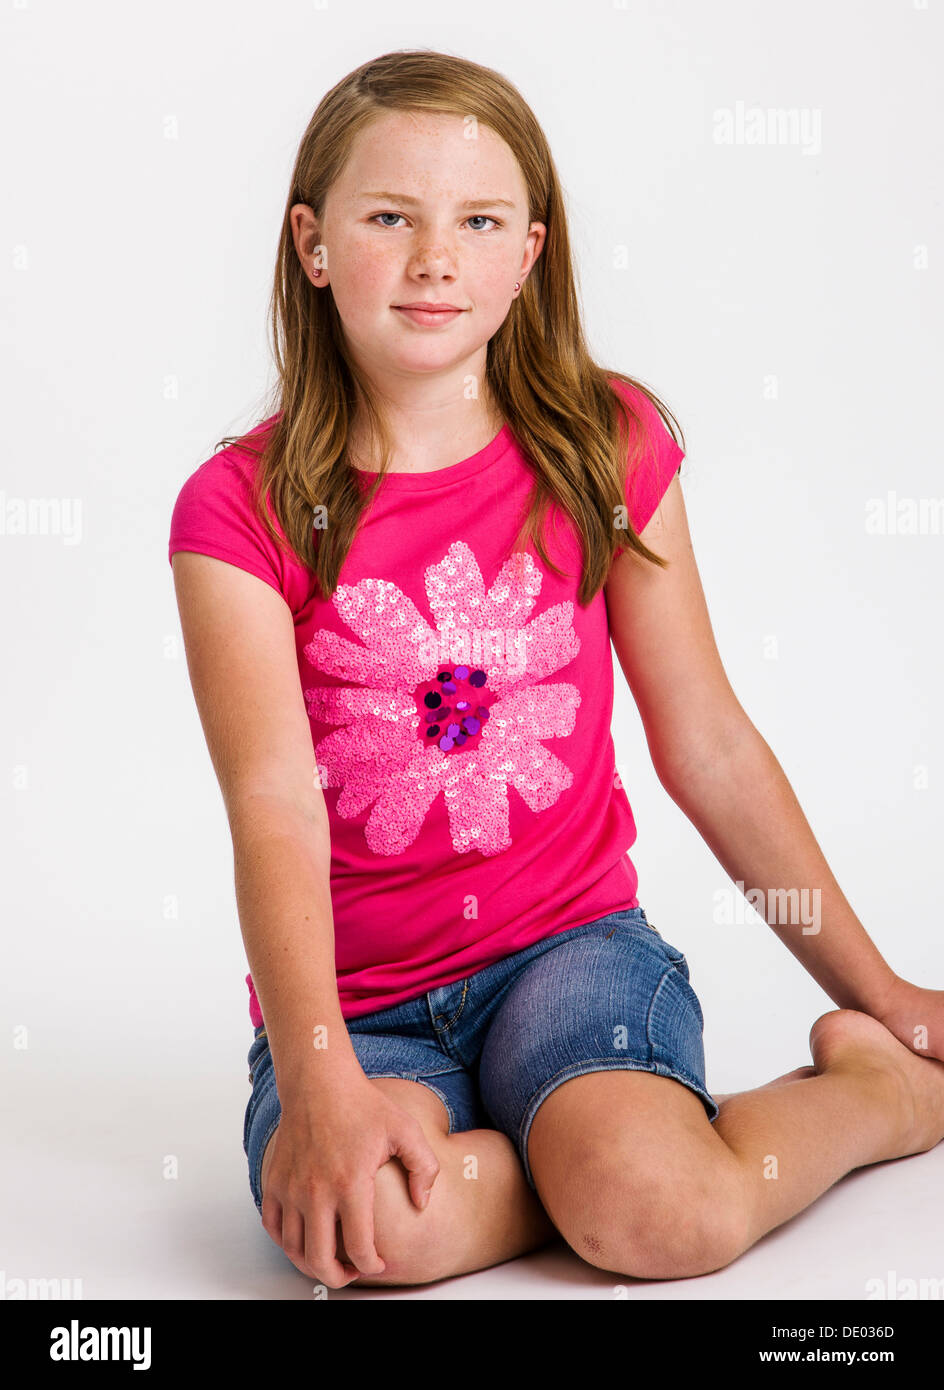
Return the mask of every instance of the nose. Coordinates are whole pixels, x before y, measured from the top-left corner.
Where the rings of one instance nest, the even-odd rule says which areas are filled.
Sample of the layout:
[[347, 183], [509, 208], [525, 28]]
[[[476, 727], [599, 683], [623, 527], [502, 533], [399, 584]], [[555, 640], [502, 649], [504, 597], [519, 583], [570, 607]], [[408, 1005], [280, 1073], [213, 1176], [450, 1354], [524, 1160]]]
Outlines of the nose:
[[409, 273], [417, 277], [438, 279], [443, 278], [450, 279], [455, 277], [457, 271], [456, 254], [441, 240], [431, 240], [414, 246], [408, 267]]

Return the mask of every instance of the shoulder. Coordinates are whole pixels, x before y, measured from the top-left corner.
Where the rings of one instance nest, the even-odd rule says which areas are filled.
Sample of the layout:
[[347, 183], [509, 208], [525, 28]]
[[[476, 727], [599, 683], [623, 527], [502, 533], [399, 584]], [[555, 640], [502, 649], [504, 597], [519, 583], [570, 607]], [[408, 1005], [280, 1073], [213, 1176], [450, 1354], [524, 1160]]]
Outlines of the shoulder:
[[207, 500], [215, 496], [233, 501], [247, 501], [251, 499], [254, 480], [259, 460], [255, 451], [261, 449], [267, 432], [276, 417], [270, 417], [237, 441], [229, 443], [202, 461], [185, 480], [178, 495], [178, 502]]
[[279, 591], [294, 606], [304, 601], [308, 587], [305, 571], [290, 549], [267, 496], [266, 508], [282, 544], [274, 542], [255, 503], [254, 484], [264, 432], [275, 417], [271, 417], [244, 437], [209, 456], [188, 476], [178, 492], [170, 523], [169, 558], [181, 550], [195, 551], [233, 563], [259, 576]]
[[674, 437], [657, 402], [657, 393], [643, 383], [615, 375], [608, 377], [608, 383], [616, 396], [629, 406], [628, 413], [643, 436], [659, 447], [665, 437], [674, 442]]
[[629, 420], [627, 456], [625, 462], [625, 496], [633, 528], [637, 536], [648, 523], [680, 468], [685, 453], [666, 421], [654, 392], [640, 383], [626, 380], [618, 376], [610, 376], [608, 382], [615, 394], [627, 404]]

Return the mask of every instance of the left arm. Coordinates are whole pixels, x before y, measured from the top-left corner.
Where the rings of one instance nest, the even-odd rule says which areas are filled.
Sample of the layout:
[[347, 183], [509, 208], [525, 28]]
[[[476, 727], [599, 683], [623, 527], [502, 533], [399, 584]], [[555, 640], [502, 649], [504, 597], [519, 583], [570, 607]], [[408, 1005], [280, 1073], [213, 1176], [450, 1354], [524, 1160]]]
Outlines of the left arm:
[[[716, 646], [696, 565], [679, 479], [674, 478], [641, 539], [670, 563], [664, 571], [628, 551], [614, 561], [605, 588], [612, 642], [641, 715], [653, 764], [662, 785], [698, 830], [727, 873], [750, 899], [784, 944], [838, 1006], [863, 1011], [879, 1019], [907, 1046], [944, 1060], [944, 991], [923, 990], [899, 978], [880, 954], [837, 883], [780, 764], [739, 703], [729, 683]], [[781, 911], [792, 900], [815, 905], [812, 917]]]

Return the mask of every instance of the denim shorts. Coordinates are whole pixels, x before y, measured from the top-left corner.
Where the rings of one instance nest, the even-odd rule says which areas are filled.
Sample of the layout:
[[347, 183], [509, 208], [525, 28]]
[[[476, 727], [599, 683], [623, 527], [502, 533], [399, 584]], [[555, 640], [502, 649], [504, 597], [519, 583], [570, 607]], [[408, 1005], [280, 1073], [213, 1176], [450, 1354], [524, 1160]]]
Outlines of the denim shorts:
[[[639, 907], [613, 912], [590, 923], [549, 936], [470, 975], [405, 1002], [352, 1019], [346, 1024], [357, 1059], [367, 1077], [397, 1077], [422, 1083], [442, 1099], [449, 1117], [449, 1132], [490, 1127], [504, 1132], [516, 1146], [530, 1187], [536, 1191], [526, 1149], [531, 1125], [540, 1103], [559, 1085], [576, 1076], [607, 1069], [640, 1070], [675, 1079], [700, 1097], [712, 1122], [720, 1109], [706, 1088], [703, 1042], [704, 1019], [684, 954], [664, 939]], [[257, 1027], [248, 1055], [252, 1091], [245, 1114], [243, 1146], [248, 1159], [250, 1190], [261, 1212], [261, 1169], [264, 1150], [282, 1115], [265, 1025]]]

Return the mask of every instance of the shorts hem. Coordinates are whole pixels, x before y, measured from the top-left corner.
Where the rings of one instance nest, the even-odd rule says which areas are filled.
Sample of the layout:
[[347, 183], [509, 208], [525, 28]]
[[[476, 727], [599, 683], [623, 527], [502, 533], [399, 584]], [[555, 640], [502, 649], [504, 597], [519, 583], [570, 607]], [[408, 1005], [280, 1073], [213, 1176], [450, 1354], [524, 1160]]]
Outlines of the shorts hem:
[[457, 1115], [446, 1094], [429, 1080], [416, 1074], [400, 1072], [389, 1072], [385, 1073], [367, 1072], [368, 1079], [390, 1078], [407, 1080], [423, 1085], [437, 1096], [442, 1102], [446, 1108], [449, 1121], [449, 1133], [455, 1132], [457, 1125]]
[[266, 1147], [271, 1139], [281, 1120], [281, 1111], [271, 1125], [265, 1135], [259, 1150], [258, 1172], [253, 1171], [250, 1176], [250, 1183], [253, 1199], [257, 1209], [261, 1215], [262, 1201], [256, 1197], [257, 1191], [261, 1191], [261, 1169]]
[[555, 1075], [536, 1092], [529, 1103], [519, 1127], [518, 1149], [529, 1186], [536, 1194], [536, 1188], [528, 1159], [527, 1146], [531, 1125], [541, 1103], [563, 1082], [590, 1073], [607, 1070], [623, 1070], [644, 1071], [678, 1081], [699, 1096], [706, 1106], [709, 1122], [713, 1122], [720, 1112], [720, 1107], [705, 1087], [683, 1073], [656, 1061], [650, 1063], [629, 1059], [600, 1058], [571, 1065]]

